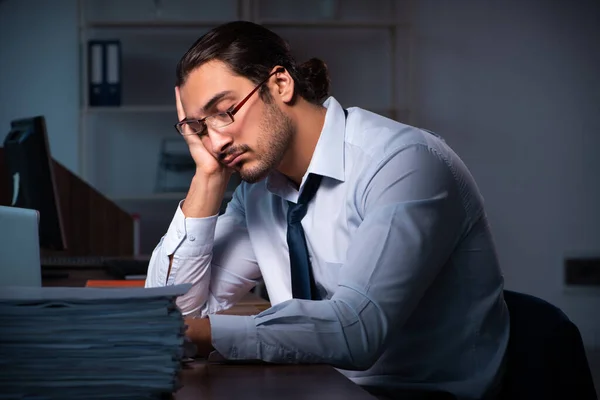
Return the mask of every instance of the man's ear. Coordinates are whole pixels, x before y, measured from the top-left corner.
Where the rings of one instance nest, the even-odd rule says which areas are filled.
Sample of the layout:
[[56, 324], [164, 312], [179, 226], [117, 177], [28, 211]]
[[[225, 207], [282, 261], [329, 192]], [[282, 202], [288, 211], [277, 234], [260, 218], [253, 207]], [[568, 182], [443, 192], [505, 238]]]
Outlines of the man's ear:
[[278, 97], [282, 102], [287, 103], [291, 103], [294, 98], [295, 83], [293, 79], [287, 70], [281, 66], [275, 66], [272, 71], [273, 72], [280, 70], [282, 70], [281, 72], [277, 72], [274, 76], [275, 80], [274, 81], [275, 85], [272, 90], [273, 97]]

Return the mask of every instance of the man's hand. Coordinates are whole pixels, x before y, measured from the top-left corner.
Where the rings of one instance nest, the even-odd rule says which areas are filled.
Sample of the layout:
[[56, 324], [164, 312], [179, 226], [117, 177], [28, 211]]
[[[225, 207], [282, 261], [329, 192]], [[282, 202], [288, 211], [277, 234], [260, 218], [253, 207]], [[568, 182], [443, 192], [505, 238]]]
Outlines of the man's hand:
[[188, 327], [186, 331], [186, 336], [197, 346], [197, 357], [207, 357], [214, 349], [211, 340], [211, 330], [209, 318], [195, 318], [187, 317], [184, 321]]
[[[219, 177], [228, 181], [233, 171], [219, 162], [215, 156], [209, 151], [205, 145], [205, 142], [208, 143], [208, 134], [202, 138], [198, 135], [195, 134], [191, 135], [185, 135], [183, 136], [190, 150], [191, 155], [195, 162], [197, 174], [213, 177]], [[180, 88], [176, 86], [175, 90], [177, 114], [180, 122], [186, 118], [186, 117], [181, 98]]]
[[[188, 193], [182, 207], [182, 211], [185, 217], [200, 218], [212, 216], [217, 214], [220, 208], [228, 182], [233, 171], [220, 163], [207, 149], [204, 141], [208, 141], [208, 138], [203, 139], [196, 135], [184, 135], [184, 136], [196, 165], [196, 172], [193, 179]], [[180, 87], [175, 88], [177, 110], [179, 121], [185, 119], [185, 114], [181, 100]]]

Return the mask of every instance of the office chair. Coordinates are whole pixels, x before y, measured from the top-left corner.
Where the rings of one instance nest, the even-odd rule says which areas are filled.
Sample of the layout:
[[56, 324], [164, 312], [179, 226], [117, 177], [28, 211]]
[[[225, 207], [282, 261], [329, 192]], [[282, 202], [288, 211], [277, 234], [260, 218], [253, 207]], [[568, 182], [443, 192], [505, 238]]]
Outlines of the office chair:
[[530, 295], [505, 290], [504, 295], [510, 316], [510, 337], [507, 352], [507, 363], [501, 399], [541, 399], [548, 400], [559, 399], [598, 400], [595, 388], [579, 330], [560, 309], [545, 301]]

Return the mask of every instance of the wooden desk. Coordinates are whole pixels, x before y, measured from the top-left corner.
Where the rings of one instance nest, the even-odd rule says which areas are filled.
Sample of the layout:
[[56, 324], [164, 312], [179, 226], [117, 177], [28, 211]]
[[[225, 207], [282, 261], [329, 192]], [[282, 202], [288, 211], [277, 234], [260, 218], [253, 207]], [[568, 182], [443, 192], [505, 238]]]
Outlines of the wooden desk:
[[181, 376], [183, 387], [173, 395], [175, 400], [223, 400], [238, 399], [251, 400], [255, 399], [266, 400], [315, 400], [319, 399], [336, 400], [374, 400], [375, 398], [359, 386], [352, 382], [332, 367], [323, 365], [251, 365], [209, 364], [205, 362], [198, 362], [183, 370]]

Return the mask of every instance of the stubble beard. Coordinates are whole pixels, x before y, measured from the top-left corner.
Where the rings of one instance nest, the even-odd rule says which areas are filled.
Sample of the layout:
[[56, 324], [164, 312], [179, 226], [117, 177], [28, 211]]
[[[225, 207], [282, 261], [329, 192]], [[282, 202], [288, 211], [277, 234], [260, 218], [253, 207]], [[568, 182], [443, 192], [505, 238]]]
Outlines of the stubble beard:
[[256, 149], [257, 159], [254, 166], [242, 166], [239, 173], [242, 180], [249, 183], [254, 183], [263, 179], [274, 169], [280, 164], [294, 136], [295, 132], [294, 126], [290, 118], [283, 112], [272, 102], [265, 101], [266, 111], [259, 125], [259, 131], [261, 133], [257, 141]]

